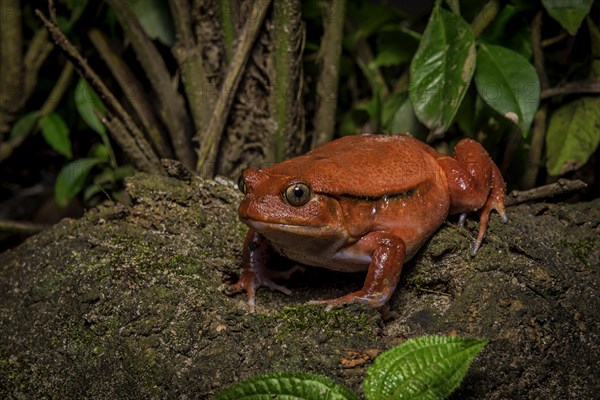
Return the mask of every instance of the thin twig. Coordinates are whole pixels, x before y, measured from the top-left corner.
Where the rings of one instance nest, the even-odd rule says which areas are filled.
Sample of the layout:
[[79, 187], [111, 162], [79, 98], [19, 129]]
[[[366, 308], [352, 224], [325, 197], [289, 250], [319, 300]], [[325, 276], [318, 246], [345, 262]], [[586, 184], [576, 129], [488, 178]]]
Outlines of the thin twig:
[[600, 78], [596, 78], [586, 81], [582, 81], [570, 82], [560, 86], [556, 87], [543, 89], [541, 92], [541, 99], [546, 99], [550, 97], [558, 95], [579, 94], [581, 93], [598, 94], [600, 93]]
[[22, 234], [34, 234], [48, 228], [50, 226], [45, 225], [26, 222], [22, 221], [6, 220], [0, 220], [0, 232], [6, 232]]
[[241, 73], [245, 65], [255, 40], [262, 26], [268, 9], [271, 2], [270, 0], [257, 0], [252, 11], [252, 16], [248, 18], [240, 35], [240, 41], [224, 77], [220, 92], [213, 109], [212, 117], [206, 130], [204, 137], [199, 153], [197, 165], [197, 169], [203, 177], [213, 177], [220, 138], [229, 114], [229, 110], [231, 106], [241, 78]]
[[121, 149], [125, 152], [135, 168], [140, 171], [150, 173], [165, 175], [166, 173], [162, 167], [162, 165], [157, 167], [154, 163], [150, 161], [144, 153], [140, 149], [136, 142], [119, 119], [109, 116], [104, 116], [95, 110], [96, 114], [100, 120], [107, 128]]
[[526, 202], [548, 198], [581, 190], [587, 187], [587, 184], [580, 180], [569, 180], [560, 178], [557, 182], [524, 191], [513, 191], [506, 196], [505, 205], [508, 206], [512, 206]]

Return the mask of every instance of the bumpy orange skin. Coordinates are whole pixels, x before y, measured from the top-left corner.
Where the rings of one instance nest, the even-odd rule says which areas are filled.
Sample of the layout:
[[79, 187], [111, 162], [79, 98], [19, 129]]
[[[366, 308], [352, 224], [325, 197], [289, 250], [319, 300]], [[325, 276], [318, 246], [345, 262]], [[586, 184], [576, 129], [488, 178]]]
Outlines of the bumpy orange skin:
[[245, 196], [238, 209], [240, 219], [250, 227], [243, 251], [244, 271], [234, 289], [248, 292], [249, 310], [254, 311], [256, 289], [263, 286], [289, 293], [287, 289], [272, 281], [283, 276], [267, 268], [268, 255], [273, 250], [298, 263], [342, 271], [368, 270], [363, 289], [340, 298], [315, 302], [325, 304], [330, 308], [357, 302], [379, 307], [386, 303], [396, 288], [403, 263], [410, 259], [450, 214], [461, 214], [461, 222], [467, 212], [479, 212], [480, 230], [472, 250], [474, 256], [484, 237], [491, 210], [497, 210], [503, 221], [507, 220], [504, 208], [505, 183], [497, 167], [480, 144], [470, 139], [463, 139], [456, 146], [454, 156], [442, 155], [427, 145], [407, 135], [356, 135], [338, 139], [300, 156], [262, 170], [246, 169], [242, 176]]

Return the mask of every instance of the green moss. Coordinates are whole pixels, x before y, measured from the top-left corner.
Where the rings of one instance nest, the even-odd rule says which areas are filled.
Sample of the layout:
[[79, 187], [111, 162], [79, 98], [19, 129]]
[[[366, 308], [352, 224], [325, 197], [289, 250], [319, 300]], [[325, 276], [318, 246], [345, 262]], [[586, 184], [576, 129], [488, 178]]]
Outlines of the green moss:
[[364, 335], [375, 340], [376, 334], [374, 327], [376, 327], [379, 319], [379, 313], [373, 312], [373, 310], [363, 306], [355, 305], [327, 312], [323, 306], [301, 304], [303, 305], [286, 306], [280, 311], [271, 315], [262, 315], [261, 318], [272, 323], [279, 327], [276, 337], [276, 341], [281, 341], [282, 339], [291, 335], [296, 337], [299, 332], [305, 332], [311, 330], [317, 329], [323, 334], [328, 337], [340, 337], [340, 334]]
[[590, 267], [589, 256], [592, 251], [596, 248], [598, 241], [598, 236], [590, 236], [575, 243], [567, 243], [567, 245], [570, 249], [573, 255], [587, 267]]

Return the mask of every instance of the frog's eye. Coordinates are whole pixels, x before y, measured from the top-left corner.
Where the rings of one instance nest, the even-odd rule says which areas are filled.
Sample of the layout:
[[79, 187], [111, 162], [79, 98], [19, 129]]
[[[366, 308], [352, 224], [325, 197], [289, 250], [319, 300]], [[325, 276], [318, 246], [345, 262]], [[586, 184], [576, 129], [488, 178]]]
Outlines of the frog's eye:
[[306, 203], [309, 199], [311, 194], [311, 190], [306, 184], [302, 183], [294, 183], [287, 188], [284, 193], [285, 198], [291, 205], [296, 206], [300, 206]]
[[243, 174], [241, 174], [238, 179], [237, 184], [238, 189], [244, 194], [247, 192], [245, 183], [243, 178]]

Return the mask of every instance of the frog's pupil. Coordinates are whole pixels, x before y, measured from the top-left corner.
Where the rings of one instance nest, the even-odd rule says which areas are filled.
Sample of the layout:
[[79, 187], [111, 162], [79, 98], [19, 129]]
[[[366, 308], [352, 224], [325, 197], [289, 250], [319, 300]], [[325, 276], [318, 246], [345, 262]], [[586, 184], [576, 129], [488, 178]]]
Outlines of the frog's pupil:
[[294, 190], [294, 196], [298, 198], [302, 198], [304, 194], [304, 193], [303, 189], [299, 187], [295, 187]]

